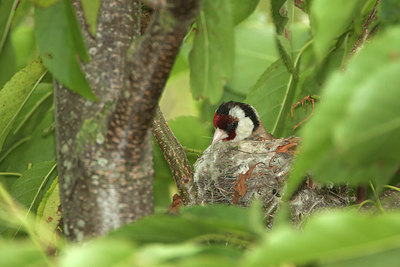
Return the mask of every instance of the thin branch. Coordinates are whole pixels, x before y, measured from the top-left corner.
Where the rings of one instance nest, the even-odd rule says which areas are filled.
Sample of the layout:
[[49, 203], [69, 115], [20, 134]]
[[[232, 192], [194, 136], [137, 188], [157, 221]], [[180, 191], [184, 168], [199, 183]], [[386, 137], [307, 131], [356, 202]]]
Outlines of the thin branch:
[[361, 33], [355, 42], [352, 49], [350, 53], [350, 55], [353, 55], [357, 53], [357, 52], [362, 46], [367, 39], [369, 35], [369, 31], [368, 28], [372, 22], [373, 22], [376, 17], [377, 11], [377, 7], [380, 1], [381, 0], [376, 0], [376, 2], [370, 13], [367, 18], [365, 24], [364, 22], [363, 28]]
[[170, 167], [174, 179], [180, 194], [182, 201], [184, 205], [195, 203], [197, 190], [193, 181], [193, 172], [184, 150], [169, 127], [159, 107], [157, 107], [153, 123], [153, 135]]

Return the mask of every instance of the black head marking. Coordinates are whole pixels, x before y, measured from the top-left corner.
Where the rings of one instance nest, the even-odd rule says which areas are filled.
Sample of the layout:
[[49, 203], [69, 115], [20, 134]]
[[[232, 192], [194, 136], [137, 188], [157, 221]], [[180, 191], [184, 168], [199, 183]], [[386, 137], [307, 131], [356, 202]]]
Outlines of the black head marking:
[[223, 103], [220, 105], [216, 112], [217, 115], [229, 115], [229, 113], [230, 109], [236, 106], [239, 106], [244, 112], [246, 117], [249, 117], [252, 121], [254, 125], [253, 131], [254, 131], [259, 127], [260, 123], [255, 111], [253, 107], [248, 104], [239, 102], [232, 101], [228, 101], [230, 102]]

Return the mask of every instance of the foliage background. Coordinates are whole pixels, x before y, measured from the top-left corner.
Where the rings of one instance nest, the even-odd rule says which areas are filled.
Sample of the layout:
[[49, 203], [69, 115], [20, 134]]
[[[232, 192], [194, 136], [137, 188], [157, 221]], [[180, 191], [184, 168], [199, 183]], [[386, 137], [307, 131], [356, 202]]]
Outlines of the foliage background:
[[[371, 184], [371, 202], [378, 208], [371, 214], [359, 214], [355, 205], [347, 209], [317, 214], [306, 221], [302, 230], [293, 229], [287, 221], [284, 207], [273, 230], [264, 230], [259, 202], [249, 209], [216, 206], [184, 208], [179, 216], [164, 215], [176, 190], [168, 167], [156, 145], [154, 153], [155, 180], [154, 185], [156, 215], [125, 227], [85, 246], [76, 246], [65, 241], [60, 233], [60, 218], [55, 151], [52, 82], [53, 76], [84, 97], [93, 97], [78, 64], [78, 60], [89, 60], [69, 1], [0, 1], [0, 127], [0, 179], [1, 183], [0, 230], [0, 261], [2, 266], [57, 264], [66, 266], [155, 265], [247, 265], [254, 266], [290, 263], [324, 265], [394, 265], [399, 259], [400, 229], [400, 215], [397, 211], [389, 212], [377, 197], [386, 185], [395, 185], [399, 182], [400, 144], [400, 63], [400, 5], [396, 0], [370, 1], [353, 0], [273, 1], [205, 0], [203, 10], [185, 39], [160, 103], [171, 128], [185, 148], [192, 164], [210, 142], [213, 129], [211, 119], [216, 108], [223, 101], [235, 100], [249, 103], [256, 107], [267, 129], [277, 137], [286, 137], [294, 134], [302, 136], [303, 143], [283, 198], [288, 198], [309, 170], [315, 179], [325, 183]], [[82, 1], [87, 11], [87, 24], [95, 25], [99, 1]], [[291, 112], [292, 105], [308, 96], [312, 96], [316, 106], [312, 118], [293, 131], [294, 126], [309, 116], [313, 111], [311, 102], [306, 100]], [[368, 22], [375, 9], [377, 18]], [[36, 58], [40, 55], [45, 66]]]

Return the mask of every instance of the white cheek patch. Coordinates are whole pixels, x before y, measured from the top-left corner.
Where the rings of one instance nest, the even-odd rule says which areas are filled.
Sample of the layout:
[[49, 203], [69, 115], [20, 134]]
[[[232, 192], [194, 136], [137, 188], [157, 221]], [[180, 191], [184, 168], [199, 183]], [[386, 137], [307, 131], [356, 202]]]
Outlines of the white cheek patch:
[[241, 119], [240, 118], [236, 131], [236, 135], [233, 141], [239, 141], [247, 138], [250, 137], [253, 131], [254, 125], [252, 121], [249, 117], [245, 117]]
[[232, 108], [231, 108], [229, 112], [229, 115], [235, 117], [239, 119], [239, 121], [244, 118], [245, 118], [245, 114], [243, 110], [237, 106], [236, 106]]
[[241, 108], [236, 106], [237, 107], [233, 107], [229, 112], [229, 115], [238, 118], [238, 125], [236, 131], [236, 135], [233, 141], [239, 141], [247, 138], [250, 137], [253, 131], [254, 125], [252, 121], [249, 117], [246, 117], [244, 112]]

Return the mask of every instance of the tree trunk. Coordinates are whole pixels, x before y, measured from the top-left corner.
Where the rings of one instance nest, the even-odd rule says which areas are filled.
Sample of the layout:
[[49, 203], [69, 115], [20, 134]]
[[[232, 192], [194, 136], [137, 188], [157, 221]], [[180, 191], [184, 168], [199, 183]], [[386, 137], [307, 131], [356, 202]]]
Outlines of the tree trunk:
[[104, 144], [108, 117], [113, 105], [117, 100], [120, 93], [127, 89], [126, 57], [127, 51], [134, 38], [138, 36], [139, 26], [139, 12], [140, 5], [138, 1], [122, 0], [103, 0], [99, 12], [96, 37], [92, 37], [85, 26], [82, 8], [79, 1], [75, 0], [74, 5], [91, 58], [91, 62], [82, 66], [93, 91], [100, 101], [94, 102], [83, 98], [59, 84], [55, 84], [55, 108], [58, 164], [65, 234], [71, 239], [79, 241], [85, 237], [100, 235], [152, 212], [152, 170], [151, 143], [149, 138], [142, 143], [146, 146], [146, 156], [134, 169], [131, 162], [116, 158], [113, 154]]
[[91, 59], [90, 63], [81, 66], [99, 102], [94, 102], [80, 97], [55, 81], [55, 109], [58, 165], [61, 197], [65, 234], [70, 239], [79, 241], [92, 236], [102, 235], [122, 225], [140, 218], [153, 212], [152, 161], [151, 123], [160, 96], [185, 33], [197, 14], [200, 0], [151, 1], [157, 9], [144, 37], [136, 43], [131, 54], [127, 52], [140, 33], [140, 2], [135, 0], [103, 0], [99, 11], [96, 36], [92, 37], [87, 29], [80, 1], [73, 1]]

